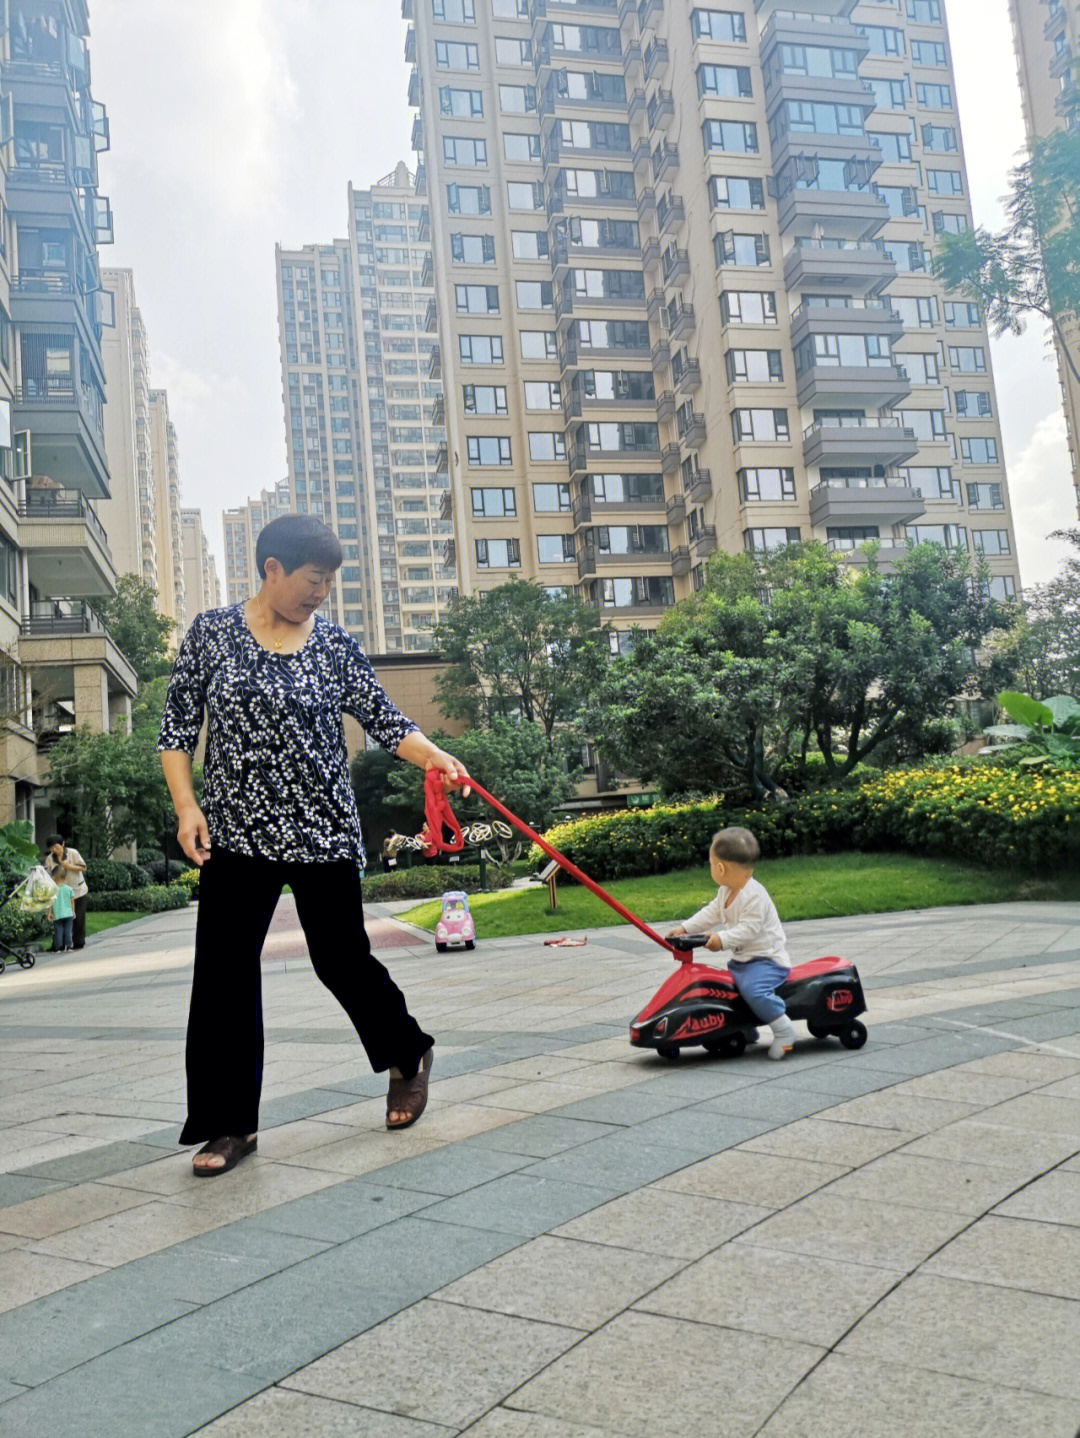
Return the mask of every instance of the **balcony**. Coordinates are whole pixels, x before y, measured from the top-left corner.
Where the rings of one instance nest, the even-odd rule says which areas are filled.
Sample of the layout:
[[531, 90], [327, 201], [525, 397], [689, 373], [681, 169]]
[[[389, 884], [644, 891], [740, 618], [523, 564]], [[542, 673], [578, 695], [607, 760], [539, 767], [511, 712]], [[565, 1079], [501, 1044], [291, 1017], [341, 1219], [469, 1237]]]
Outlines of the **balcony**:
[[[95, 730], [106, 729], [108, 716], [104, 699], [116, 696], [132, 697], [136, 692], [138, 681], [135, 672], [104, 627], [98, 615], [87, 602], [62, 599], [33, 601], [30, 614], [20, 624], [19, 659], [23, 667], [35, 672], [35, 686], [61, 696], [75, 694], [75, 722], [89, 722]], [[103, 677], [102, 688], [77, 685], [75, 671], [79, 669], [97, 670]], [[90, 687], [96, 692], [86, 714], [80, 717], [81, 699], [87, 697]]]
[[690, 272], [690, 264], [687, 250], [670, 245], [662, 254], [662, 273], [664, 284], [676, 283], [689, 276]]
[[1049, 16], [1044, 26], [1044, 37], [1052, 43], [1058, 36], [1064, 33], [1066, 26], [1066, 12], [1065, 3], [1051, 4]]
[[886, 468], [907, 462], [918, 452], [919, 446], [914, 430], [902, 426], [899, 420], [893, 417], [840, 420], [813, 424], [805, 430], [803, 440], [803, 457], [807, 468], [878, 466]]
[[669, 527], [680, 524], [685, 520], [687, 509], [685, 495], [679, 493], [668, 500], [665, 507], [666, 521]]
[[698, 505], [705, 503], [713, 494], [711, 471], [707, 469], [700, 469], [693, 472], [686, 487], [686, 493], [692, 505]]
[[615, 471], [622, 467], [628, 467], [632, 470], [639, 470], [656, 465], [659, 456], [656, 450], [633, 449], [619, 450], [600, 449], [582, 442], [571, 446], [569, 457], [571, 474], [578, 477], [594, 472], [606, 473]]
[[534, 23], [544, 19], [550, 14], [555, 18], [571, 21], [577, 16], [594, 16], [614, 19], [619, 9], [619, 0], [531, 0], [530, 9], [530, 18]]
[[79, 383], [66, 388], [53, 388], [54, 378], [43, 383], [33, 381], [15, 388], [12, 421], [14, 430], [28, 429], [32, 434], [34, 467], [58, 481], [64, 488], [79, 490], [94, 499], [109, 499], [109, 476], [103, 429], [101, 397], [91, 386]]
[[701, 367], [698, 359], [685, 359], [677, 373], [673, 370], [673, 378], [678, 392], [688, 394], [697, 390], [701, 383]]
[[677, 578], [686, 576], [689, 572], [691, 567], [691, 559], [689, 547], [683, 545], [670, 551], [672, 575]]
[[647, 139], [640, 139], [633, 149], [631, 158], [635, 172], [646, 170], [651, 162], [651, 149]]
[[674, 102], [671, 92], [663, 90], [658, 90], [649, 101], [647, 109], [648, 122], [651, 130], [667, 130], [674, 115]]
[[[760, 53], [764, 63], [779, 44], [841, 47], [858, 51], [860, 63], [869, 53], [869, 43], [862, 29], [842, 13], [823, 14], [821, 5], [815, 5], [812, 14], [810, 5], [801, 8], [786, 5], [771, 14], [761, 34]], [[773, 67], [765, 65], [766, 72], [771, 73]], [[830, 79], [827, 83], [835, 85], [837, 81]]]
[[421, 86], [418, 72], [415, 68], [411, 70], [408, 86], [407, 99], [409, 107], [414, 109], [418, 107], [420, 103]]
[[669, 143], [665, 140], [653, 150], [651, 161], [654, 181], [658, 183], [671, 178], [676, 174], [679, 166], [679, 150], [677, 145]]
[[823, 229], [830, 237], [855, 242], [873, 239], [890, 220], [888, 204], [869, 188], [834, 189], [792, 188], [778, 203], [778, 223], [781, 233], [805, 237]]
[[646, 45], [643, 52], [643, 68], [646, 81], [663, 74], [669, 64], [669, 48], [665, 41], [653, 40]]
[[660, 200], [657, 206], [657, 224], [661, 237], [681, 225], [685, 219], [685, 209], [683, 200], [678, 196], [669, 193]]
[[1062, 76], [1061, 88], [1055, 99], [1054, 105], [1056, 114], [1065, 117], [1070, 116], [1080, 105], [1080, 83], [1075, 73], [1070, 72]]
[[644, 269], [648, 271], [659, 265], [662, 253], [660, 241], [657, 237], [650, 237], [641, 248], [641, 258]]
[[[873, 541], [876, 568], [881, 573], [887, 575], [894, 573], [898, 563], [905, 555], [906, 547], [903, 543], [897, 544], [887, 540], [883, 542]], [[841, 561], [850, 565], [860, 567], [868, 565], [870, 561], [870, 555], [865, 547], [866, 541], [863, 545], [850, 549], [830, 545]]]
[[886, 527], [895, 524], [911, 523], [927, 512], [920, 489], [883, 479], [877, 480], [821, 483], [811, 490], [809, 501], [810, 522], [816, 527], [831, 525], [872, 526]]
[[676, 341], [693, 332], [695, 325], [695, 313], [693, 305], [687, 304], [678, 306], [670, 305], [664, 312], [664, 322], [668, 337], [672, 342]]
[[81, 492], [54, 489], [50, 479], [44, 482], [48, 487], [36, 488], [37, 479], [27, 481], [27, 497], [19, 506], [19, 544], [27, 556], [29, 582], [39, 593], [97, 597], [115, 593], [116, 573], [104, 529]]
[[425, 257], [422, 267], [420, 277], [420, 284], [421, 288], [432, 288], [434, 279], [432, 251], [427, 251]]
[[663, 423], [674, 418], [677, 408], [677, 403], [674, 393], [670, 391], [665, 391], [657, 396], [655, 406], [657, 419]]
[[627, 114], [632, 125], [647, 112], [647, 103], [644, 90], [639, 87], [634, 89], [629, 93], [627, 105]]
[[404, 54], [406, 63], [411, 66], [416, 63], [416, 35], [414, 27], [410, 25], [407, 30], [405, 39]]
[[456, 543], [454, 538], [447, 538], [444, 544], [442, 561], [443, 567], [449, 569], [456, 566]]
[[448, 472], [448, 448], [445, 441], [440, 443], [436, 451], [435, 474], [443, 474]]
[[664, 7], [664, 0], [639, 0], [638, 9], [638, 23], [643, 32], [648, 26], [654, 26], [663, 15]]
[[815, 333], [874, 335], [883, 335], [894, 341], [899, 340], [904, 334], [903, 322], [898, 312], [892, 308], [888, 298], [873, 298], [857, 301], [841, 297], [820, 302], [800, 304], [791, 314], [791, 341], [793, 349]]
[[427, 333], [433, 333], [437, 332], [437, 306], [435, 298], [431, 297], [428, 302], [424, 316], [424, 328]]
[[439, 345], [435, 344], [432, 349], [429, 361], [428, 374], [430, 380], [438, 380], [442, 377], [441, 354], [441, 349]]
[[717, 535], [716, 526], [706, 525], [699, 529], [690, 542], [690, 548], [693, 558], [700, 561], [717, 550]]
[[449, 488], [442, 492], [440, 497], [439, 518], [443, 521], [450, 521], [452, 518], [452, 496]]
[[666, 368], [670, 362], [671, 354], [671, 346], [667, 339], [662, 339], [653, 346], [651, 353], [652, 366], [654, 371]]
[[706, 437], [706, 427], [703, 415], [694, 411], [682, 410], [679, 416], [679, 432], [682, 443], [692, 449], [700, 448]]
[[681, 463], [681, 453], [678, 443], [672, 443], [663, 447], [660, 452], [660, 460], [662, 472], [667, 475], [677, 470]]
[[893, 364], [852, 366], [813, 364], [797, 376], [797, 399], [800, 407], [844, 408], [885, 409], [900, 402], [912, 391], [907, 374], [901, 366]]
[[429, 425], [436, 427], [442, 426], [445, 421], [445, 396], [440, 392], [432, 401], [429, 409], [428, 418]]
[[[846, 18], [851, 14], [857, 4], [857, 0], [814, 0], [813, 9], [813, 18], [816, 24], [835, 18]], [[772, 15], [777, 9], [790, 10], [792, 0], [754, 0], [754, 9], [758, 15]], [[823, 42], [819, 32], [818, 44]]]
[[813, 290], [821, 286], [841, 288], [848, 294], [876, 294], [896, 278], [896, 265], [879, 241], [835, 242], [802, 238], [797, 240], [785, 257], [784, 277], [787, 290]]

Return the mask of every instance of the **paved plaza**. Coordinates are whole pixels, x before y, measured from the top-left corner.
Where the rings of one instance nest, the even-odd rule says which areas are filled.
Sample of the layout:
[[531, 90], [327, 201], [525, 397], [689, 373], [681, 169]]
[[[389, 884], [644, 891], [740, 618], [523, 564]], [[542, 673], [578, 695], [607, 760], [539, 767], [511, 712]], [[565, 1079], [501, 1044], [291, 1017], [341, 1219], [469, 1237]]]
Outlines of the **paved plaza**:
[[101, 934], [81, 953], [51, 956], [0, 977], [0, 1436], [140, 1436], [356, 1435], [361, 1438], [609, 1438], [613, 1435], [828, 1438], [1075, 1437], [1080, 1409], [1080, 912], [1068, 904], [1015, 904], [790, 924], [794, 961], [834, 952], [856, 960], [867, 988], [869, 1043], [858, 1053], [804, 1039], [786, 1062], [685, 1056], [676, 1066], [627, 1046], [626, 1025], [669, 970], [666, 956], [631, 928], [592, 930], [585, 948], [545, 949], [539, 937], [481, 943], [475, 953], [438, 957], [429, 938], [374, 909], [375, 945], [438, 1042], [430, 1111], [405, 1134], [384, 1131], [385, 1080], [371, 1075], [355, 1037], [310, 971], [290, 900], [282, 900], [264, 957], [268, 1047], [259, 1153], [224, 1178], [197, 1181], [175, 1141], [183, 1115], [183, 1042], [194, 912], [164, 914]]

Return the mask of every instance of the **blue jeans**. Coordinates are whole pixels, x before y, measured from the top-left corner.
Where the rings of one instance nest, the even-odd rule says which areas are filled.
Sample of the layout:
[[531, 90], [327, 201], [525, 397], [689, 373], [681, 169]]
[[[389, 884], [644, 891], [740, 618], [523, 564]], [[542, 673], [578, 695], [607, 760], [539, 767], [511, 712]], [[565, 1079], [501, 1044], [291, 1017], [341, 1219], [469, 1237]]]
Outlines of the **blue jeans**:
[[769, 1023], [786, 1013], [785, 1005], [775, 992], [789, 978], [790, 970], [765, 957], [730, 961], [728, 967], [736, 987], [756, 1017], [764, 1023]]
[[73, 915], [65, 918], [54, 919], [54, 950], [73, 947]]

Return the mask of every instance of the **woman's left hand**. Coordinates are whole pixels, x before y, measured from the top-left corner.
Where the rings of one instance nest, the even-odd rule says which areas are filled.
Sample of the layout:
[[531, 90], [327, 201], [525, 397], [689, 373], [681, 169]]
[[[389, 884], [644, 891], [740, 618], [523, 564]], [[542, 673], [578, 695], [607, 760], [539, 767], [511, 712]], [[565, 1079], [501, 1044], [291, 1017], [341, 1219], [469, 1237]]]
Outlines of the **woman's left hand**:
[[438, 750], [425, 762], [425, 769], [438, 768], [442, 774], [444, 788], [450, 790], [464, 784], [465, 793], [468, 793], [468, 771], [463, 763], [444, 751]]

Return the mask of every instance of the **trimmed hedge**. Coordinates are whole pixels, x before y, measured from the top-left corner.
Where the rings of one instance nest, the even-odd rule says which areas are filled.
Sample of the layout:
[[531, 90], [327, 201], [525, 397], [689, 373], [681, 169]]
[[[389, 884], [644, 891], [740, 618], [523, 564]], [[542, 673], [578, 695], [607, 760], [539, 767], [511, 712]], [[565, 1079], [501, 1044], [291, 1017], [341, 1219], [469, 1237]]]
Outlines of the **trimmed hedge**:
[[[421, 866], [401, 871], [366, 875], [363, 881], [363, 897], [365, 901], [376, 902], [399, 899], [428, 899], [440, 897], [442, 893], [456, 889], [468, 893], [481, 892], [479, 864], [442, 865], [421, 865]], [[513, 873], [508, 871], [504, 877], [495, 865], [487, 865], [487, 882], [489, 888], [505, 887], [512, 881]]]
[[86, 879], [89, 890], [119, 891], [131, 889], [133, 881], [129, 865], [112, 860], [91, 858], [86, 861]]
[[[712, 834], [721, 827], [740, 826], [753, 830], [766, 857], [802, 853], [879, 848], [966, 857], [988, 865], [1011, 864], [1034, 870], [1059, 870], [1080, 864], [1080, 772], [1009, 770], [974, 760], [935, 767], [892, 771], [850, 790], [825, 790], [798, 795], [786, 804], [734, 807], [717, 802], [626, 811], [571, 821], [554, 827], [544, 838], [597, 881], [666, 872], [705, 864]], [[535, 863], [543, 857], [534, 846], [531, 857]]]
[[135, 863], [125, 865], [131, 877], [133, 889], [146, 888], [153, 882], [150, 874], [144, 866]]
[[170, 884], [179, 880], [189, 867], [187, 863], [179, 860], [167, 860], [162, 859], [149, 862], [144, 864], [154, 884]]
[[113, 911], [118, 912], [156, 913], [170, 910], [186, 908], [191, 900], [187, 887], [180, 884], [167, 885], [151, 885], [138, 889], [107, 891], [91, 891], [88, 897], [87, 910], [91, 912]]

